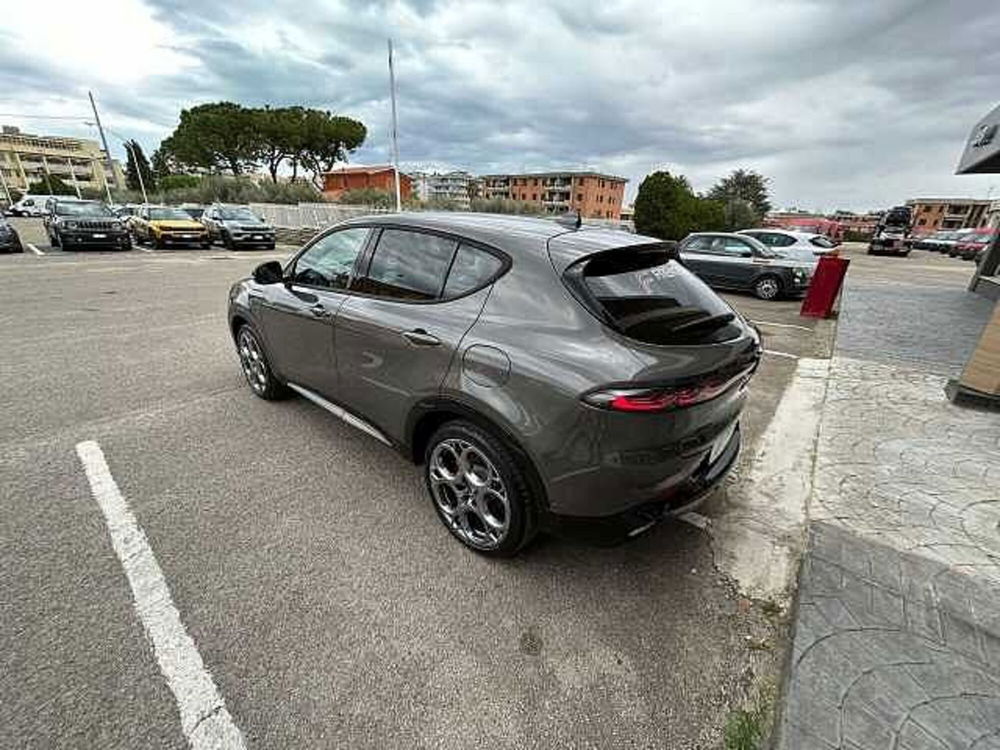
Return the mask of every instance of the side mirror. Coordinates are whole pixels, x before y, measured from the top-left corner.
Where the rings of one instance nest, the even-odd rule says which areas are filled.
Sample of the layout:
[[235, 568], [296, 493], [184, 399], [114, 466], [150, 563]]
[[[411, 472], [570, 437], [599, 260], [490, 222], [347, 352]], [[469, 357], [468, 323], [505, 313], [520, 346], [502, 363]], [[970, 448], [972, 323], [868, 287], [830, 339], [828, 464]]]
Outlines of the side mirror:
[[754, 255], [753, 251], [749, 250], [745, 250], [740, 253], [741, 257], [748, 258], [753, 257]]
[[252, 274], [253, 279], [258, 283], [264, 285], [281, 283], [283, 280], [283, 269], [279, 261], [268, 261], [256, 267]]

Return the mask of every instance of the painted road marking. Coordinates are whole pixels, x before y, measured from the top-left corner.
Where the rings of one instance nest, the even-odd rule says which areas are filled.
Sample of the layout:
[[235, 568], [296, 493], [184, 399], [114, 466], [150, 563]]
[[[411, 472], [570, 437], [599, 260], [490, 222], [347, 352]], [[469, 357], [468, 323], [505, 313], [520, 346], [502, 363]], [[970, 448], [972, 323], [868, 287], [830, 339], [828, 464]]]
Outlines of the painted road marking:
[[762, 353], [769, 355], [787, 358], [796, 359], [796, 360], [801, 358], [797, 355], [785, 352], [773, 350], [768, 350], [764, 349]]
[[807, 331], [811, 332], [813, 328], [797, 325], [772, 322], [766, 321], [755, 320], [751, 322], [759, 325], [763, 325], [771, 327], [786, 328]]
[[690, 511], [679, 516], [678, 515], [679, 520], [683, 521], [702, 530], [708, 529], [711, 524], [711, 519], [695, 511]]
[[25, 246], [33, 253], [38, 256], [45, 255], [37, 246], [32, 243], [25, 243]]
[[100, 446], [94, 440], [77, 443], [76, 450], [88, 478], [92, 494], [104, 516], [113, 547], [131, 585], [135, 608], [153, 648], [160, 669], [177, 703], [183, 732], [192, 750], [245, 750], [245, 744], [193, 641], [183, 625], [159, 566], [143, 532], [111, 474]]
[[149, 253], [153, 253], [155, 251], [151, 248], [136, 244], [134, 247], [139, 250], [143, 252]]

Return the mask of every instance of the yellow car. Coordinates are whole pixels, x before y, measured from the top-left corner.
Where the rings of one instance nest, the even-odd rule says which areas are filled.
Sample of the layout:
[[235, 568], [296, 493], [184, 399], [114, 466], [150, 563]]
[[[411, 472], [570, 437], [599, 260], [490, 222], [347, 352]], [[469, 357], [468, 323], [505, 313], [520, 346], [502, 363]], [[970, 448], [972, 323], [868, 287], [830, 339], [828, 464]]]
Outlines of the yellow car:
[[167, 206], [142, 206], [129, 220], [129, 226], [136, 243], [146, 242], [160, 248], [177, 245], [199, 245], [204, 248], [210, 247], [208, 232], [205, 226], [181, 209]]

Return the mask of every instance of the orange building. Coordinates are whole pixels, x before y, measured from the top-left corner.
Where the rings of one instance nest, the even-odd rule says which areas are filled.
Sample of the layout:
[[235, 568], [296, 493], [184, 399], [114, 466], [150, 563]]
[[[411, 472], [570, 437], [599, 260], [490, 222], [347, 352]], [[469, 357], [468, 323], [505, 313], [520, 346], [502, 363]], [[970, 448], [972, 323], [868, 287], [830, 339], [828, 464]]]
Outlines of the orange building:
[[[380, 165], [378, 166], [347, 166], [324, 173], [323, 178], [323, 194], [327, 199], [336, 200], [347, 190], [374, 189], [394, 194], [394, 168], [390, 165]], [[406, 201], [410, 198], [412, 190], [412, 181], [406, 174], [400, 173], [400, 184], [401, 200]]]
[[582, 217], [619, 220], [623, 202], [625, 185], [628, 179], [594, 172], [545, 172], [537, 173], [498, 175], [486, 175], [481, 178], [483, 194], [485, 198], [500, 198], [537, 203], [549, 213], [562, 213], [568, 211], [579, 211]]

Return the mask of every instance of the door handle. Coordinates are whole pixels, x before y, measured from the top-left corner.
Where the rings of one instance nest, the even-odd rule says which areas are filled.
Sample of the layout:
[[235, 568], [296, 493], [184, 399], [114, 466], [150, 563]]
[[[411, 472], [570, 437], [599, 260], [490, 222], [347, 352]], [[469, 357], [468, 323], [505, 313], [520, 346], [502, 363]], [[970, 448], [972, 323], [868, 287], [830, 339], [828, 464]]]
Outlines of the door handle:
[[409, 342], [417, 346], [439, 346], [442, 342], [435, 336], [428, 333], [421, 327], [416, 329], [402, 332], [402, 336]]
[[317, 303], [309, 308], [310, 312], [316, 317], [320, 318], [329, 317], [331, 313], [321, 304]]

